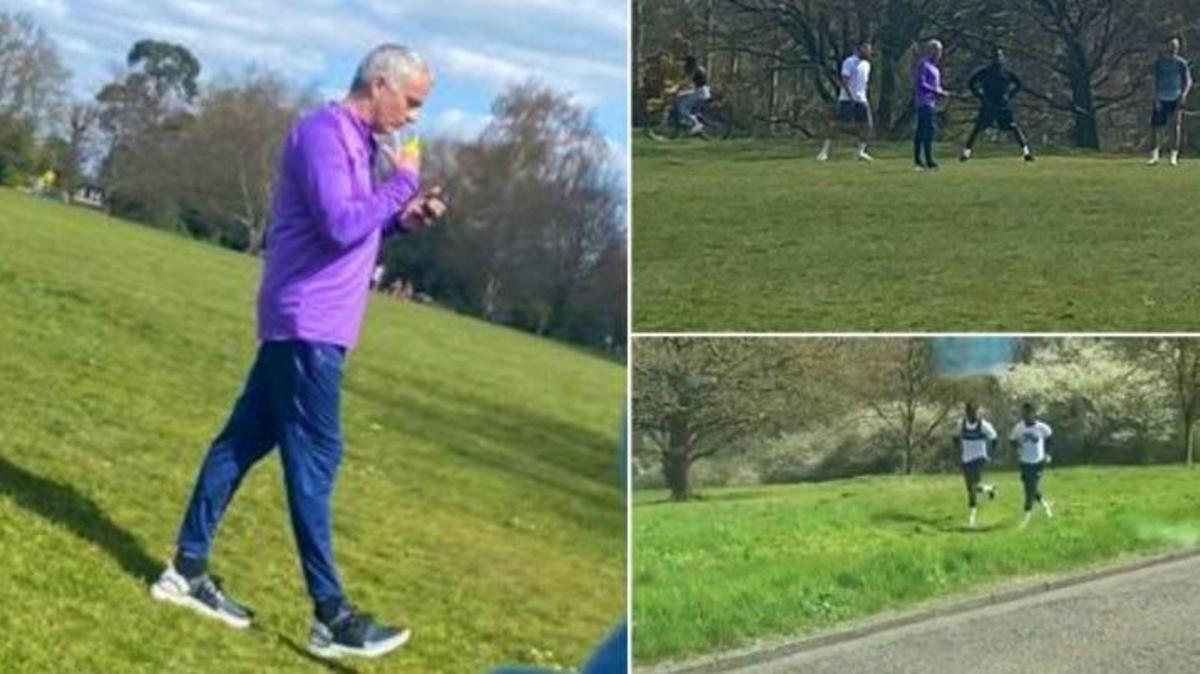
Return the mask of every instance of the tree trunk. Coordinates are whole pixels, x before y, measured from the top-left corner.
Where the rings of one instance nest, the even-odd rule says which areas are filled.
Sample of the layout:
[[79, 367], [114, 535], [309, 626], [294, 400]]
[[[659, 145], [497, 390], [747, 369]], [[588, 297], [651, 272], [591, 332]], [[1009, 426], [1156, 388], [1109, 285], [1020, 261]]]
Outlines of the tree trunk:
[[1194, 464], [1194, 430], [1195, 422], [1191, 415], [1185, 415], [1184, 421], [1185, 425], [1185, 433], [1186, 463], [1188, 468], [1192, 468]]
[[885, 130], [891, 132], [895, 115], [894, 111], [897, 93], [896, 80], [896, 62], [891, 50], [885, 48], [880, 55], [879, 60], [881, 73], [879, 95], [879, 99], [877, 103], [875, 123], [877, 132]]
[[705, 70], [711, 75], [713, 67], [713, 37], [715, 29], [715, 21], [714, 0], [708, 0], [707, 4], [704, 53], [705, 53]]
[[1072, 100], [1074, 124], [1074, 139], [1076, 147], [1097, 150], [1101, 148], [1089, 66], [1087, 54], [1083, 46], [1077, 43], [1070, 43], [1068, 47], [1069, 78], [1072, 91]]
[[684, 502], [690, 498], [689, 475], [690, 466], [685, 454], [677, 453], [673, 450], [669, 450], [664, 454], [662, 467], [664, 479], [671, 493], [671, 499], [676, 502]]
[[644, 48], [644, 31], [642, 24], [644, 13], [644, 0], [634, 0], [632, 7], [632, 65], [634, 73], [633, 92], [632, 99], [633, 103], [632, 116], [634, 126], [644, 126], [648, 124], [648, 114], [645, 108], [644, 89], [645, 84], [642, 63]]

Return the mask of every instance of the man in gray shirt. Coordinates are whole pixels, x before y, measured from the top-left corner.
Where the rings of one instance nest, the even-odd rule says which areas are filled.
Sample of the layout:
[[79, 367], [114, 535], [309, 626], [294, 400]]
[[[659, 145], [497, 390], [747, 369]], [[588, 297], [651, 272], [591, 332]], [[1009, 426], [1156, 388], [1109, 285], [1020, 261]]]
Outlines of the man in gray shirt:
[[1174, 136], [1170, 160], [1171, 166], [1177, 166], [1181, 146], [1183, 109], [1193, 83], [1188, 62], [1180, 55], [1182, 46], [1180, 39], [1174, 38], [1167, 43], [1166, 51], [1160, 55], [1154, 66], [1155, 78], [1155, 93], [1156, 97], [1151, 120], [1151, 134], [1152, 150], [1149, 165], [1155, 165], [1159, 162], [1160, 156], [1162, 129], [1169, 125], [1173, 127]]

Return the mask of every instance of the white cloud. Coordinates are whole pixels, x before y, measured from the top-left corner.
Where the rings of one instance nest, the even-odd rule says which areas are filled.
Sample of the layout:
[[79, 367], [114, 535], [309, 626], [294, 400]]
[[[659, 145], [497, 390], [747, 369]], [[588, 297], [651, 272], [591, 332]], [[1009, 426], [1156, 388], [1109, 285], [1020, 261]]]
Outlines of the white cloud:
[[441, 104], [462, 110], [480, 108], [508, 84], [533, 79], [571, 94], [578, 104], [599, 107], [610, 126], [620, 124], [625, 115], [628, 0], [248, 0], [232, 3], [216, 0], [8, 0], [19, 11], [29, 11], [62, 48], [78, 96], [91, 96], [111, 75], [135, 40], [145, 38], [165, 39], [185, 45], [202, 61], [204, 81], [220, 72], [239, 71], [252, 64], [277, 70], [300, 85], [317, 85], [324, 93], [336, 89], [339, 98], [355, 63], [371, 47], [384, 41], [409, 44], [428, 54], [438, 74]]
[[440, 136], [460, 140], [468, 140], [477, 138], [492, 120], [492, 116], [471, 113], [458, 108], [450, 108], [426, 125], [427, 133], [432, 136]]
[[494, 89], [499, 89], [511, 83], [524, 81], [533, 75], [534, 71], [523, 66], [494, 57], [484, 56], [476, 51], [456, 46], [448, 46], [443, 48], [435, 48], [434, 57], [437, 68], [451, 74], [471, 78]]
[[49, 15], [61, 18], [66, 16], [69, 10], [66, 0], [17, 0], [16, 5], [26, 5], [28, 9], [45, 13]]

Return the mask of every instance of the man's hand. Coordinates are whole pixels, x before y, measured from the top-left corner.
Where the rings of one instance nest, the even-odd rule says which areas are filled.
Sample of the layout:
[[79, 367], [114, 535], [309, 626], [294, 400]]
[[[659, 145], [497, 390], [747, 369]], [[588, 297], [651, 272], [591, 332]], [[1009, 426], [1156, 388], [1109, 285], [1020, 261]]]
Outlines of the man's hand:
[[428, 228], [437, 220], [444, 216], [448, 209], [443, 188], [439, 186], [434, 186], [410, 201], [400, 216], [401, 224], [405, 231], [416, 231]]
[[420, 151], [415, 147], [411, 147], [406, 145], [401, 147], [393, 147], [389, 145], [382, 145], [382, 149], [389, 159], [396, 170], [406, 170], [417, 173], [420, 173]]

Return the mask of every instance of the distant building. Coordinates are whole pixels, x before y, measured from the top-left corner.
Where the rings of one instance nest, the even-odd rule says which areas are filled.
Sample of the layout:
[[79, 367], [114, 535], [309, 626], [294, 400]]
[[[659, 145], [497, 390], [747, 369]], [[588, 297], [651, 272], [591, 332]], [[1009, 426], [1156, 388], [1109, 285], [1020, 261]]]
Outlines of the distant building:
[[97, 186], [85, 184], [76, 189], [71, 198], [71, 202], [75, 204], [98, 209], [103, 209], [105, 206], [105, 195], [103, 190]]

